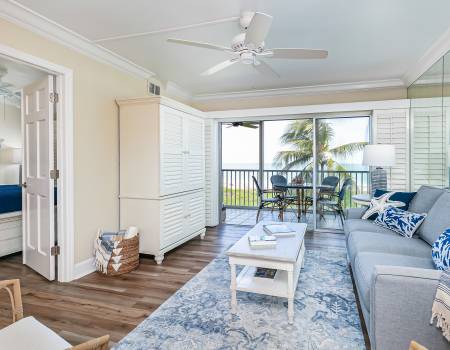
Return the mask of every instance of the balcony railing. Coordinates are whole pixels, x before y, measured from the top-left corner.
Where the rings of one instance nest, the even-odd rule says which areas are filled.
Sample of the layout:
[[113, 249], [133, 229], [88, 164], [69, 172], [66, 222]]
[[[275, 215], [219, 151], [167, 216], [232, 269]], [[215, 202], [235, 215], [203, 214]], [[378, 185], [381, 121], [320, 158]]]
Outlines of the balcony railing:
[[[258, 199], [256, 187], [252, 179], [252, 175], [258, 180], [259, 170], [255, 169], [222, 169], [223, 193], [223, 206], [230, 208], [256, 208], [258, 205]], [[356, 194], [366, 194], [369, 190], [369, 171], [340, 171], [328, 170], [326, 171], [318, 171], [319, 184], [324, 177], [331, 176], [337, 176], [339, 179], [339, 185], [336, 190], [338, 191], [344, 180], [349, 177], [353, 180], [352, 186], [347, 192], [344, 199], [344, 206], [347, 208], [356, 206], [351, 197]], [[272, 185], [270, 179], [272, 175], [279, 174], [285, 176], [290, 183], [295, 177], [302, 177], [307, 182], [312, 182], [312, 172], [299, 170], [264, 170], [262, 187], [265, 189], [272, 189]]]

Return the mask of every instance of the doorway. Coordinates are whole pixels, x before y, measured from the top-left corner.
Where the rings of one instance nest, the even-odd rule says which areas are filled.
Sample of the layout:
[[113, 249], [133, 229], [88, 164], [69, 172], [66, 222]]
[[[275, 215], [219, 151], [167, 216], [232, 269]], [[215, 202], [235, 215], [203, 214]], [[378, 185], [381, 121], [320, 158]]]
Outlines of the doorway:
[[0, 256], [11, 254], [23, 254], [23, 263], [50, 280], [70, 281], [73, 277], [73, 170], [72, 103], [72, 71], [62, 67], [8, 47], [0, 45], [0, 97], [2, 109], [1, 121], [4, 125], [0, 130], [0, 227]]

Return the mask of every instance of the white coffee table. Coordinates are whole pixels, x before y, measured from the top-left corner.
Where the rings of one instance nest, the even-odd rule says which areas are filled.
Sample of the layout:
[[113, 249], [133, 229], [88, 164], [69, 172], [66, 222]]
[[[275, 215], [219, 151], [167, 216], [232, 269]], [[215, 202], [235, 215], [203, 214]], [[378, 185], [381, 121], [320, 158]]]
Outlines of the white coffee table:
[[[280, 222], [260, 222], [254, 227], [227, 251], [231, 272], [231, 306], [234, 313], [237, 311], [237, 291], [243, 291], [287, 298], [288, 300], [288, 317], [289, 323], [293, 323], [294, 311], [294, 296], [303, 262], [305, 252], [304, 237], [307, 225], [299, 223], [284, 223], [296, 232], [296, 236], [286, 237], [281, 237], [277, 239], [277, 246], [273, 248], [254, 249], [249, 246], [248, 239], [248, 235], [262, 234], [264, 224], [276, 223]], [[278, 270], [274, 279], [255, 277], [254, 275], [257, 267], [276, 269]], [[244, 267], [237, 277], [236, 275], [236, 265], [243, 265]]]

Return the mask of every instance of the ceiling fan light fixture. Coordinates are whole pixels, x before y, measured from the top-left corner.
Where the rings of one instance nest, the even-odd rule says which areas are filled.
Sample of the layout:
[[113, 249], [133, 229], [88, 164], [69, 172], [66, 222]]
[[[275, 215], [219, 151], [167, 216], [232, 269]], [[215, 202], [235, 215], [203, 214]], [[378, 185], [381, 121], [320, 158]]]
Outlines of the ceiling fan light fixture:
[[248, 52], [243, 52], [240, 54], [241, 62], [244, 64], [249, 65], [254, 63], [254, 54], [251, 52], [250, 52], [246, 51]]

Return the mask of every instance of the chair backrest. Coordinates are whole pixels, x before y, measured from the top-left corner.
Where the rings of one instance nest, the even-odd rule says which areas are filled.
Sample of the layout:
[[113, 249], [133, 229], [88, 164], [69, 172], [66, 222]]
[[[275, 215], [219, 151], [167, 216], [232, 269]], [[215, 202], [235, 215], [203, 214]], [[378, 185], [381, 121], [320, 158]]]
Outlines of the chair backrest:
[[0, 290], [6, 290], [10, 298], [12, 311], [12, 315], [13, 323], [23, 318], [23, 308], [21, 294], [20, 283], [19, 279], [15, 279], [11, 280], [6, 280], [0, 281]]
[[258, 182], [255, 176], [252, 175], [252, 178], [255, 185], [257, 189], [257, 193], [259, 197], [262, 197], [262, 192], [261, 187], [260, 187]]
[[284, 176], [280, 175], [276, 174], [278, 175], [272, 175], [270, 179], [272, 186], [273, 189], [279, 189], [279, 186], [283, 186], [287, 185], [287, 180]]
[[322, 182], [322, 185], [331, 186], [335, 189], [339, 183], [339, 178], [335, 176], [328, 176], [324, 178]]
[[110, 337], [109, 335], [104, 335], [104, 336], [90, 340], [84, 343], [75, 346], [69, 349], [74, 350], [107, 350], [108, 348], [109, 341]]
[[352, 185], [353, 181], [351, 178], [346, 178], [343, 183], [338, 195], [339, 201], [341, 201], [344, 199], [347, 189]]

